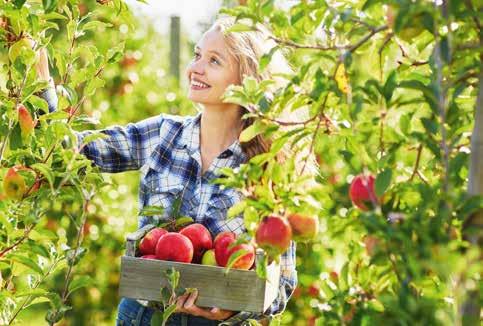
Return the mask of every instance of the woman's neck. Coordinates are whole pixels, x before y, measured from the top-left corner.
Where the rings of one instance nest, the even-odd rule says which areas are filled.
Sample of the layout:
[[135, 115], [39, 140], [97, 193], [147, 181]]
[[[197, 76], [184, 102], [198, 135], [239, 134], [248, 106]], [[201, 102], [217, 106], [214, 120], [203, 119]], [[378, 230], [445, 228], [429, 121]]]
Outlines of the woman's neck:
[[243, 126], [239, 106], [235, 107], [226, 107], [222, 109], [217, 109], [206, 107], [204, 109], [201, 116], [200, 133], [200, 146], [203, 151], [213, 155], [220, 153], [232, 144], [238, 138]]

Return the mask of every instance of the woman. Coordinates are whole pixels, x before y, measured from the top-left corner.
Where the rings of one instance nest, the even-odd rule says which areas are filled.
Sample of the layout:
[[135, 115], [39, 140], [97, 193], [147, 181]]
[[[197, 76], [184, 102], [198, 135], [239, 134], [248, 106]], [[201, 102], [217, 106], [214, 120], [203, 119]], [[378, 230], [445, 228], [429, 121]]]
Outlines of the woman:
[[[235, 189], [223, 189], [210, 183], [221, 167], [236, 167], [256, 155], [268, 151], [270, 142], [259, 135], [247, 143], [241, 144], [238, 140], [241, 131], [254, 121], [241, 119], [246, 109], [236, 104], [223, 102], [221, 98], [228, 86], [241, 84], [244, 75], [254, 76], [258, 81], [274, 77], [273, 72], [289, 72], [289, 66], [282, 56], [277, 57], [261, 76], [257, 70], [261, 55], [267, 52], [268, 41], [267, 32], [249, 32], [223, 33], [234, 23], [234, 19], [226, 17], [218, 19], [210, 29], [204, 34], [195, 47], [193, 58], [186, 71], [190, 84], [188, 94], [189, 99], [201, 106], [202, 111], [193, 117], [177, 117], [164, 114], [122, 127], [116, 126], [101, 131], [110, 137], [91, 142], [82, 149], [82, 153], [93, 161], [103, 172], [118, 172], [137, 169], [142, 170], [139, 199], [141, 208], [147, 205], [162, 205], [165, 209], [164, 215], [156, 218], [162, 219], [168, 216], [175, 198], [182, 196], [181, 214], [190, 216], [207, 227], [213, 235], [228, 230], [239, 234], [245, 231], [242, 217], [226, 221], [227, 209], [243, 198]], [[207, 309], [196, 306], [197, 292], [178, 298], [176, 312], [170, 319], [167, 325], [217, 325], [222, 321], [227, 325], [239, 325], [250, 318], [266, 324], [274, 314], [282, 312], [297, 283], [297, 276], [295, 268], [295, 243], [282, 255], [281, 264], [282, 272], [279, 295], [271, 307], [263, 314], [229, 311], [216, 308]], [[148, 325], [155, 310], [143, 306], [134, 300], [123, 298], [119, 305], [117, 325]], [[56, 94], [50, 89], [42, 94], [49, 104], [50, 110], [55, 110]], [[50, 80], [45, 54], [38, 71], [41, 78]], [[141, 217], [139, 227], [151, 222], [152, 217]], [[79, 144], [91, 131], [78, 133]]]

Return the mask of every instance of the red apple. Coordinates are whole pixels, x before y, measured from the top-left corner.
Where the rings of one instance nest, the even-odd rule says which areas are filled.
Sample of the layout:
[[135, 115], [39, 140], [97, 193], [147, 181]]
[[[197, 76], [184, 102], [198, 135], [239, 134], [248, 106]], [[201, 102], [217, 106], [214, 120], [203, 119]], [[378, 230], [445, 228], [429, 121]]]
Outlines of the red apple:
[[274, 257], [280, 255], [288, 249], [292, 236], [292, 231], [290, 225], [286, 219], [276, 215], [271, 215], [263, 219], [257, 228], [255, 237], [257, 245], [265, 250], [270, 256]]
[[180, 262], [187, 263], [191, 263], [193, 256], [193, 246], [190, 240], [185, 236], [181, 234], [174, 232], [169, 232], [164, 235], [160, 237], [157, 243], [155, 252], [158, 259], [163, 260]]
[[319, 221], [317, 217], [309, 216], [297, 213], [292, 213], [287, 218], [292, 230], [293, 239], [297, 241], [305, 241], [314, 239], [318, 233], [319, 225]]
[[375, 180], [374, 176], [370, 175], [366, 176], [367, 175], [360, 174], [355, 177], [350, 185], [350, 189], [349, 194], [353, 204], [362, 210], [366, 211], [375, 206], [379, 203], [379, 199], [376, 197], [374, 185]]
[[142, 256], [143, 255], [151, 255], [155, 254], [156, 248], [157, 243], [160, 237], [169, 232], [162, 228], [154, 228], [148, 232], [140, 242], [139, 245], [139, 250]]
[[141, 258], [146, 259], [157, 259], [157, 256], [152, 254], [147, 254], [149, 255], [145, 255], [141, 256]]
[[26, 137], [32, 133], [37, 122], [33, 120], [31, 115], [29, 111], [23, 105], [19, 105], [18, 108], [18, 119], [22, 136]]
[[193, 257], [193, 263], [200, 263], [204, 252], [212, 248], [213, 247], [213, 243], [211, 235], [207, 228], [201, 224], [195, 223], [187, 226], [180, 230], [179, 233], [182, 234], [190, 239], [193, 245], [194, 250]]
[[308, 291], [309, 296], [313, 297], [314, 298], [318, 298], [320, 294], [320, 288], [318, 284], [317, 283], [313, 283], [309, 286]]
[[26, 184], [24, 179], [17, 171], [17, 167], [11, 167], [7, 172], [3, 181], [3, 186], [5, 193], [7, 197], [12, 199], [21, 200], [26, 192]]
[[329, 274], [329, 276], [330, 280], [336, 284], [338, 284], [339, 278], [339, 276], [337, 272], [333, 271], [332, 270]]
[[218, 266], [225, 267], [228, 261], [230, 254], [229, 249], [228, 251], [228, 246], [234, 242], [235, 242], [235, 234], [229, 231], [225, 231], [220, 233], [216, 236], [214, 241], [215, 257]]
[[250, 244], [240, 244], [228, 249], [229, 250], [228, 255], [228, 261], [232, 255], [241, 250], [247, 251], [247, 253], [237, 258], [235, 262], [232, 264], [231, 268], [239, 269], [248, 270], [252, 267], [255, 260], [255, 248]]

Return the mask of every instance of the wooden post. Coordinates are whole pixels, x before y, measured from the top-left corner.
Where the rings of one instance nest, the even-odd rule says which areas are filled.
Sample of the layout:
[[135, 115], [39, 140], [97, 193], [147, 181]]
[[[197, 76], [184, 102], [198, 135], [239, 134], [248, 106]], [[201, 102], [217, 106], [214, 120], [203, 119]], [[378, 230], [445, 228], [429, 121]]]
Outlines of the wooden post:
[[[476, 102], [475, 115], [475, 122], [471, 140], [471, 151], [468, 190], [469, 195], [483, 195], [483, 72], [479, 73], [479, 89]], [[461, 325], [475, 325], [479, 324], [480, 318], [480, 294], [478, 289], [468, 292], [461, 308], [462, 318]], [[483, 238], [481, 230], [483, 227], [483, 209], [476, 212], [465, 221], [463, 228], [463, 235], [472, 245], [481, 247], [483, 243]]]
[[180, 16], [171, 16], [170, 39], [170, 73], [176, 80], [179, 84], [180, 76]]

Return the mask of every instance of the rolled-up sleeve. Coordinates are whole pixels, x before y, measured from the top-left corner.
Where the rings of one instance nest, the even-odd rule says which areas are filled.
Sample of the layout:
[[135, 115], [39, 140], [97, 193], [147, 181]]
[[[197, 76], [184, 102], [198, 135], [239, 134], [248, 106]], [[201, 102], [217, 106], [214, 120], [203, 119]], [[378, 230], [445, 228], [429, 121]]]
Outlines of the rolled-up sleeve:
[[[104, 172], [108, 172], [113, 173], [140, 169], [145, 163], [150, 154], [160, 140], [159, 134], [163, 119], [162, 114], [154, 117], [146, 119], [136, 123], [130, 123], [125, 126], [115, 126], [98, 131], [85, 131], [76, 133], [80, 152], [88, 158]], [[102, 133], [105, 137], [88, 141], [88, 137], [96, 133]]]

